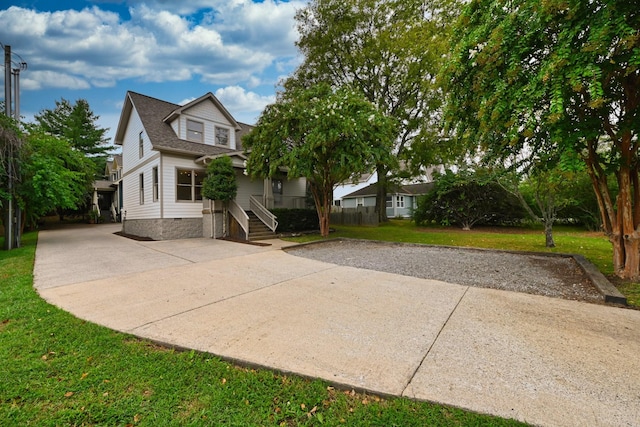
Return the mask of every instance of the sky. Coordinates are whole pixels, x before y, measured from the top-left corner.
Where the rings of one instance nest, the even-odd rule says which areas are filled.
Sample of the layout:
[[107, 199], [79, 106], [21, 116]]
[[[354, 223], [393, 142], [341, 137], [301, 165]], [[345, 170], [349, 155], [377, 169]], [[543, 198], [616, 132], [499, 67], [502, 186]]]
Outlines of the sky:
[[[126, 92], [130, 90], [177, 104], [184, 104], [211, 91], [238, 121], [253, 125], [266, 105], [273, 102], [278, 81], [292, 72], [301, 60], [295, 45], [297, 37], [294, 16], [296, 11], [304, 7], [306, 0], [0, 0], [0, 43], [11, 47], [14, 61], [25, 60], [28, 68], [20, 73], [20, 113], [25, 121], [32, 121], [35, 113], [55, 108], [55, 101], [63, 98], [73, 102], [84, 98], [98, 117], [98, 126], [110, 129], [106, 136], [114, 137]], [[4, 86], [4, 54], [0, 82]], [[0, 100], [4, 100], [4, 88], [0, 94]]]

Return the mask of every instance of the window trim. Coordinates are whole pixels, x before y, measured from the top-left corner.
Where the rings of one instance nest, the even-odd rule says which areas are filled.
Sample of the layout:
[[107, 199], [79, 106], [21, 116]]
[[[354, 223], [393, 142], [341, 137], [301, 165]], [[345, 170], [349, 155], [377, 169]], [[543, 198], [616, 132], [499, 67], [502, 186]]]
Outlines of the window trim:
[[388, 208], [393, 208], [393, 204], [394, 200], [393, 201], [393, 196], [389, 195], [387, 195], [385, 201], [385, 207]]
[[144, 156], [144, 144], [143, 131], [140, 131], [139, 136], [139, 158], [143, 158]]
[[[188, 141], [200, 143], [204, 143], [205, 123], [200, 121], [187, 118], [186, 121], [186, 138]], [[201, 126], [201, 131], [190, 129], [190, 124], [195, 124]]]
[[144, 173], [140, 173], [139, 176], [139, 203], [140, 205], [144, 205]]
[[159, 199], [159, 182], [158, 167], [156, 166], [152, 168], [152, 201], [156, 203]]
[[[215, 126], [214, 130], [215, 144], [216, 145], [225, 146], [229, 146], [230, 144], [230, 133], [231, 135], [229, 128], [221, 126]], [[224, 143], [220, 143], [219, 140], [219, 134], [218, 136], [219, 131], [225, 131], [226, 133], [226, 142]]]
[[[177, 203], [197, 203], [202, 201], [202, 183], [206, 176], [206, 171], [201, 169], [185, 168], [176, 167], [175, 172], [175, 184], [176, 194], [175, 199]], [[178, 178], [181, 171], [189, 172], [191, 175], [191, 183], [188, 185], [190, 189], [191, 196], [191, 200], [183, 199], [179, 199], [179, 187], [186, 188], [188, 184], [180, 184]], [[196, 184], [196, 177], [198, 174], [202, 174], [202, 178], [199, 185]], [[197, 189], [200, 188], [199, 199]]]

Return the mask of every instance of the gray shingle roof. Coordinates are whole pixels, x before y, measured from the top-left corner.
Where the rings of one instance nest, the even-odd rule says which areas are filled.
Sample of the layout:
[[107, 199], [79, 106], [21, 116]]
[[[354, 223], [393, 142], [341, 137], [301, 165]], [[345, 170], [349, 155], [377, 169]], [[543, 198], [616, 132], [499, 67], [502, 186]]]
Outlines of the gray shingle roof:
[[128, 95], [141, 120], [147, 135], [154, 149], [161, 151], [166, 151], [197, 156], [222, 154], [237, 151], [227, 148], [188, 141], [178, 138], [169, 124], [162, 120], [176, 110], [182, 108], [180, 105], [175, 104], [130, 91], [129, 90]]
[[[430, 182], [426, 183], [390, 186], [388, 194], [422, 195], [427, 193], [434, 187], [434, 183]], [[342, 198], [368, 197], [377, 195], [378, 184], [375, 183], [344, 196]]]

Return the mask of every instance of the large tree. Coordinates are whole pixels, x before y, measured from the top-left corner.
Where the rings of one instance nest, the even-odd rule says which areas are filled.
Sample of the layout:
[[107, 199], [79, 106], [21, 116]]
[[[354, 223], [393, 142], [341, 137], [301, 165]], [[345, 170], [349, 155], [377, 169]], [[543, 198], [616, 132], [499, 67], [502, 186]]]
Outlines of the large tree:
[[[295, 74], [294, 80], [324, 81], [336, 87], [348, 84], [356, 88], [383, 113], [399, 122], [398, 130], [388, 148], [394, 157], [387, 161], [375, 165], [379, 181], [376, 208], [381, 222], [386, 220], [386, 197], [389, 176], [398, 172], [399, 164], [416, 170], [423, 164], [427, 166], [441, 161], [437, 154], [440, 139], [438, 122], [442, 96], [434, 79], [445, 57], [449, 25], [458, 9], [458, 0], [312, 0], [296, 14], [300, 38], [297, 44], [305, 59]], [[412, 150], [412, 145], [420, 146], [420, 150]]]
[[91, 109], [88, 102], [83, 99], [79, 99], [73, 104], [63, 98], [59, 101], [55, 101], [55, 109], [46, 109], [35, 115], [34, 118], [44, 131], [67, 140], [72, 147], [91, 159], [95, 166], [95, 175], [103, 175], [106, 159], [113, 146], [108, 144], [108, 140], [105, 136], [108, 129], [102, 128], [96, 123], [99, 118]]
[[91, 190], [94, 166], [91, 160], [78, 151], [73, 149], [66, 140], [49, 134], [37, 127], [32, 127], [25, 138], [25, 144], [23, 148], [24, 158], [21, 169], [21, 181], [17, 187], [17, 196], [24, 215], [23, 225], [34, 226], [39, 218], [55, 209], [77, 209], [83, 206], [87, 201], [87, 197]]
[[326, 237], [329, 232], [329, 218], [335, 185], [358, 176], [389, 157], [389, 146], [396, 127], [394, 121], [386, 117], [358, 93], [348, 88], [333, 90], [330, 86], [321, 84], [308, 88], [292, 88], [278, 95], [277, 102], [268, 106], [261, 115], [256, 126], [243, 140], [243, 145], [249, 152], [247, 171], [250, 176], [259, 178], [272, 177], [285, 170], [289, 177], [306, 177], [318, 215], [321, 234]]
[[[512, 158], [515, 153], [526, 159], [532, 153], [572, 152], [580, 155], [590, 176], [601, 212], [603, 227], [613, 246], [613, 262], [615, 273], [622, 278], [640, 279], [640, 196], [638, 150], [640, 94], [640, 10], [635, 2], [624, 0], [553, 0], [542, 2], [535, 0], [472, 0], [465, 8], [453, 32], [455, 46], [443, 81], [448, 85], [447, 118], [453, 137], [468, 141], [485, 156], [500, 159]], [[615, 198], [610, 192], [607, 180], [612, 174], [616, 177], [618, 192]]]

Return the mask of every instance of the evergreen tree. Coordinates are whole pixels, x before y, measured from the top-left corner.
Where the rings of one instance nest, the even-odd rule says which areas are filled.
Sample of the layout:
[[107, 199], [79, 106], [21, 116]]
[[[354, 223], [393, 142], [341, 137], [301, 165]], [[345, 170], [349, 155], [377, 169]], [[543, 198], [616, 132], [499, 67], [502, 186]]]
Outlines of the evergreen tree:
[[43, 131], [67, 140], [72, 148], [82, 153], [94, 162], [94, 175], [102, 176], [109, 152], [115, 147], [109, 145], [105, 135], [108, 129], [102, 128], [96, 123], [99, 118], [91, 109], [87, 101], [79, 98], [73, 105], [67, 100], [63, 98], [56, 102], [56, 107], [52, 109], [46, 109], [35, 115], [35, 119]]

